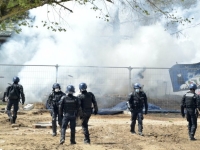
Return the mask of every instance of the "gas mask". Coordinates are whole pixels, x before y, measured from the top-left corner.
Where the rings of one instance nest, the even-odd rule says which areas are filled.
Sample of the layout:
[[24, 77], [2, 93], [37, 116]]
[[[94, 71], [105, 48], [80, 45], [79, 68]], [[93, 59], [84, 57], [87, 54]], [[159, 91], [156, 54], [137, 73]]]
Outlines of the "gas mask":
[[73, 95], [75, 93], [73, 92], [68, 92], [65, 94], [69, 94]]
[[138, 93], [140, 92], [140, 89], [135, 89], [135, 92]]
[[59, 92], [60, 90], [61, 89], [57, 88], [56, 87], [55, 92]]

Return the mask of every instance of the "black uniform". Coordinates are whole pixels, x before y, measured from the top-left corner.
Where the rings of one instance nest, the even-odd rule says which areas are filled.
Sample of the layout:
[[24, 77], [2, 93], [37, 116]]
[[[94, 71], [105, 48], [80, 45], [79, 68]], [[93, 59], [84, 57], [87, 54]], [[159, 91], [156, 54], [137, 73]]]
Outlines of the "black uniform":
[[[20, 97], [21, 95], [22, 101], [22, 105], [23, 105], [25, 101], [25, 97], [23, 89], [23, 86], [17, 83], [13, 83], [13, 84], [7, 87], [6, 92], [6, 97], [8, 97], [7, 109], [7, 113], [11, 123], [15, 123], [15, 122], [17, 118], [17, 112], [19, 108]], [[12, 105], [14, 106], [13, 110], [13, 114], [11, 113], [11, 109]]]
[[91, 116], [93, 110], [92, 105], [93, 103], [94, 110], [94, 114], [97, 114], [98, 110], [98, 108], [96, 100], [94, 94], [92, 92], [88, 92], [85, 90], [86, 91], [82, 91], [82, 93], [78, 95], [78, 97], [80, 101], [83, 114], [81, 117], [82, 121], [82, 127], [85, 138], [84, 141], [86, 143], [90, 143], [90, 139], [88, 127], [88, 122]]
[[128, 102], [130, 106], [131, 116], [131, 121], [132, 121], [130, 126], [131, 128], [130, 132], [135, 133], [135, 129], [136, 119], [138, 119], [138, 130], [139, 134], [143, 135], [142, 134], [143, 126], [142, 120], [143, 122], [143, 107], [145, 107], [145, 114], [147, 114], [148, 108], [147, 98], [145, 93], [142, 91], [138, 92], [140, 93], [134, 92], [130, 94], [129, 95]]
[[188, 132], [190, 140], [195, 140], [194, 136], [197, 128], [197, 119], [198, 115], [197, 115], [198, 113], [197, 108], [200, 109], [199, 100], [199, 96], [195, 93], [191, 91], [188, 92], [183, 96], [181, 104], [181, 113], [184, 118], [185, 116], [184, 109], [186, 109], [186, 115], [188, 123]]
[[61, 133], [61, 137], [60, 141], [62, 145], [63, 144], [65, 140], [65, 135], [68, 124], [69, 123], [70, 123], [71, 135], [71, 139], [70, 137], [71, 144], [76, 144], [75, 139], [75, 134], [76, 120], [76, 116], [80, 107], [79, 101], [78, 101], [77, 97], [73, 96], [72, 94], [68, 94], [68, 95], [62, 97], [61, 100], [59, 107], [59, 114], [61, 115], [63, 114], [62, 126]]
[[48, 99], [47, 102], [51, 108], [52, 123], [52, 127], [53, 135], [54, 137], [57, 133], [57, 125], [56, 120], [58, 116], [58, 123], [61, 128], [62, 122], [62, 115], [59, 115], [59, 103], [61, 99], [61, 97], [67, 95], [61, 91], [56, 92], [54, 91], [53, 90], [51, 94], [50, 94]]

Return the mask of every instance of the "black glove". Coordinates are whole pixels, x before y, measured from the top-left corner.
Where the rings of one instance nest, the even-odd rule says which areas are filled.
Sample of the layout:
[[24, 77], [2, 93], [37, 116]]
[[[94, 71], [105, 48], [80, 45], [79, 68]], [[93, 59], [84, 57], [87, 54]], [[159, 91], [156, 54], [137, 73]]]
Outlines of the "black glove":
[[96, 109], [94, 112], [94, 115], [98, 114], [97, 113]]
[[146, 110], [144, 114], [145, 114], [146, 116], [147, 112]]
[[22, 102], [22, 105], [24, 105], [24, 102]]
[[129, 111], [132, 112], [133, 110], [134, 109], [130, 108]]
[[80, 116], [80, 119], [84, 119], [84, 118], [87, 114], [83, 112]]
[[183, 118], [185, 118], [185, 114], [183, 114], [185, 113], [181, 114]]

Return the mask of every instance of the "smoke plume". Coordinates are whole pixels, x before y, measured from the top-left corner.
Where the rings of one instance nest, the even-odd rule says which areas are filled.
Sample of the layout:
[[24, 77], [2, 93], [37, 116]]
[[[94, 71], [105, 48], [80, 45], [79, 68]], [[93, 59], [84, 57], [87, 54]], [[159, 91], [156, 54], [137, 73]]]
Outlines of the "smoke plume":
[[[87, 66], [139, 67], [143, 68], [148, 67], [170, 67], [176, 63], [194, 63], [199, 61], [200, 55], [198, 52], [200, 45], [197, 38], [200, 34], [199, 26], [197, 25], [200, 20], [197, 15], [200, 13], [200, 2], [185, 9], [177, 7], [177, 11], [180, 16], [194, 17], [195, 21], [191, 25], [185, 26], [177, 24], [173, 26], [173, 30], [166, 30], [166, 23], [164, 19], [159, 20], [153, 23], [147, 25], [141, 24], [139, 25], [132, 22], [123, 23], [128, 19], [121, 13], [119, 8], [108, 4], [111, 17], [110, 21], [108, 22], [95, 18], [100, 14], [88, 8], [91, 7], [79, 6], [72, 2], [69, 2], [65, 5], [73, 9], [73, 13], [68, 13], [64, 14], [64, 24], [68, 32], [54, 32], [41, 26], [41, 21], [54, 19], [55, 14], [50, 12], [47, 19], [47, 5], [30, 11], [30, 17], [35, 17], [33, 26], [40, 26], [36, 28], [23, 27], [22, 33], [13, 35], [9, 40], [0, 47], [0, 64], [46, 65]], [[61, 83], [63, 91], [68, 84], [74, 84], [78, 93], [78, 84], [81, 82], [86, 82], [91, 90], [95, 88], [97, 93], [104, 94], [109, 92], [117, 93], [128, 94], [128, 68], [126, 73], [121, 73], [115, 80], [115, 77], [108, 77], [112, 71], [107, 71], [110, 69], [103, 69], [103, 73], [99, 68], [92, 72], [90, 68], [75, 68], [67, 72], [63, 69], [59, 69], [59, 75], [64, 77], [69, 76]], [[15, 75], [19, 76], [27, 97], [27, 102], [32, 101], [40, 101], [38, 96], [51, 91], [51, 87], [55, 81], [56, 77], [55, 72], [56, 68], [44, 67], [41, 69], [35, 65], [37, 72], [41, 70], [48, 73], [38, 80], [37, 75], [30, 67], [20, 66], [16, 71], [18, 74], [7, 71], [17, 67], [2, 67], [0, 73], [6, 77], [0, 86], [4, 90], [7, 83], [12, 81], [12, 77]], [[157, 86], [160, 83], [152, 83], [153, 79], [150, 78], [144, 69], [136, 71], [132, 70], [132, 82], [144, 80], [144, 88]], [[173, 36], [171, 31], [179, 31], [179, 38]], [[161, 77], [162, 83], [167, 79]], [[137, 77], [138, 73], [140, 77]]]

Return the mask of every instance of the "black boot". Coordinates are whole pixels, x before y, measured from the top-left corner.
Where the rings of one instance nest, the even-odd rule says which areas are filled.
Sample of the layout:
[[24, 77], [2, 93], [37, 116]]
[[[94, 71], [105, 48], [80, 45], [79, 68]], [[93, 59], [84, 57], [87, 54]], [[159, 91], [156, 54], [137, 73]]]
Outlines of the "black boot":
[[65, 141], [65, 131], [66, 133], [65, 129], [61, 129], [61, 133], [60, 144], [63, 144]]
[[196, 139], [194, 137], [196, 130], [196, 126], [195, 128], [191, 128], [191, 131], [189, 136], [191, 137], [189, 137], [191, 141], [195, 141]]
[[57, 126], [55, 121], [52, 121], [52, 136], [56, 136], [57, 134]]
[[189, 138], [191, 141], [195, 141], [196, 139], [195, 140], [193, 133], [192, 135], [191, 133]]
[[84, 144], [85, 143], [86, 144], [90, 144], [90, 139], [89, 134], [85, 134]]
[[139, 124], [138, 122], [138, 135], [143, 136], [142, 130], [143, 132], [143, 126], [141, 121]]
[[12, 117], [14, 125], [16, 122], [16, 118], [18, 117]]
[[13, 114], [13, 118], [12, 116], [13, 122], [15, 124], [17, 117], [17, 112], [14, 111]]
[[9, 120], [12, 125], [13, 123], [13, 116], [12, 118], [11, 116]]
[[7, 110], [7, 112], [6, 112], [8, 116], [9, 120], [10, 123], [13, 124], [13, 118], [11, 114], [11, 111]]
[[71, 132], [71, 136], [70, 140], [71, 144], [76, 144], [75, 137], [75, 132]]
[[132, 121], [131, 126], [130, 124], [131, 130], [129, 131], [133, 134], [136, 134], [135, 129], [135, 127], [136, 121]]
[[144, 136], [142, 132], [138, 132], [138, 135], [143, 136]]

